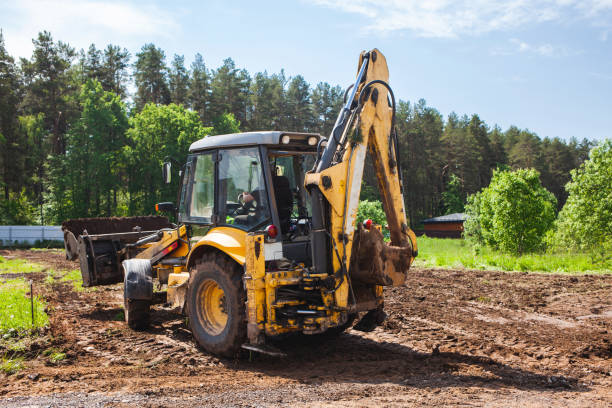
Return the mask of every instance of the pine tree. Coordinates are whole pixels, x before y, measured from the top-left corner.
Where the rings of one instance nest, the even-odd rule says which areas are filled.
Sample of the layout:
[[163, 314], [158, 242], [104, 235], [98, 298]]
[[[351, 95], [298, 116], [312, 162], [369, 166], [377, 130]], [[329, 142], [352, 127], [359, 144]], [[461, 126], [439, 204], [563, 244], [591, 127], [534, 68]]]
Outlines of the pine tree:
[[201, 121], [206, 125], [211, 124], [212, 119], [209, 112], [210, 96], [210, 76], [202, 57], [198, 52], [195, 57], [194, 61], [191, 66], [191, 73], [189, 80], [188, 99], [190, 107], [199, 114]]
[[506, 165], [508, 160], [506, 151], [504, 147], [504, 137], [500, 127], [496, 125], [493, 129], [489, 134], [490, 143], [491, 151], [491, 162], [495, 168]]
[[396, 120], [400, 150], [400, 162], [403, 174], [405, 203], [409, 219], [413, 224], [417, 224], [424, 218], [439, 215], [441, 208], [440, 204], [442, 191], [444, 187], [444, 171], [448, 169], [443, 163], [440, 157], [440, 142], [444, 126], [441, 114], [432, 107], [428, 107], [425, 100], [421, 99], [412, 107], [408, 102], [399, 101], [397, 108]]
[[476, 141], [478, 147], [480, 159], [478, 165], [478, 180], [479, 184], [478, 189], [488, 185], [491, 179], [492, 171], [495, 167], [495, 162], [492, 153], [487, 125], [480, 119], [478, 115], [473, 114], [468, 125], [468, 130], [472, 136]]
[[461, 179], [466, 193], [469, 194], [476, 192], [482, 187], [482, 180], [480, 174], [483, 159], [480, 152], [478, 142], [474, 136], [469, 130], [469, 119], [465, 116], [459, 119], [456, 114], [451, 113], [448, 118], [441, 141], [444, 147], [443, 156], [447, 171], [454, 174]]
[[342, 89], [338, 86], [333, 87], [329, 84], [325, 82], [320, 82], [314, 89], [311, 95], [313, 115], [315, 122], [319, 124], [314, 126], [313, 130], [326, 136], [330, 135], [343, 102], [343, 94]]
[[542, 159], [540, 141], [536, 135], [528, 131], [524, 130], [520, 131], [513, 146], [509, 150], [509, 163], [514, 169], [527, 168], [535, 168], [542, 171]]
[[19, 136], [17, 119], [18, 107], [19, 101], [21, 97], [21, 87], [18, 69], [13, 58], [7, 53], [2, 31], [0, 29], [0, 159], [2, 175], [1, 184], [4, 191], [4, 199], [9, 200], [11, 191], [15, 192], [20, 190], [23, 183], [24, 157], [25, 152]]
[[249, 100], [249, 115], [248, 117], [249, 129], [254, 130], [284, 129], [287, 121], [286, 116], [284, 88], [286, 80], [283, 72], [270, 76], [265, 72], [255, 74], [251, 82]]
[[288, 116], [287, 127], [288, 129], [294, 131], [308, 131], [312, 129], [313, 125], [312, 105], [310, 93], [309, 85], [300, 74], [290, 80], [286, 94], [287, 118]]
[[44, 113], [45, 128], [50, 136], [50, 150], [55, 154], [65, 154], [65, 134], [68, 124], [75, 112], [73, 101], [74, 88], [71, 82], [71, 63], [76, 54], [74, 49], [68, 45], [61, 42], [54, 43], [50, 32], [42, 31], [34, 41], [34, 49], [31, 61], [21, 58], [21, 64], [26, 86], [26, 91], [23, 103], [27, 112], [33, 114]]
[[130, 55], [126, 48], [121, 49], [119, 46], [109, 44], [104, 51], [103, 62], [103, 74], [100, 79], [102, 86], [105, 91], [110, 91], [118, 95], [123, 101], [127, 96], [127, 84], [129, 79], [129, 75], [128, 71]]
[[137, 60], [134, 65], [134, 78], [137, 91], [134, 99], [136, 108], [139, 112], [145, 104], [151, 102], [155, 104], [166, 104], [170, 102], [170, 93], [167, 80], [168, 74], [168, 69], [165, 63], [165, 52], [150, 43], [143, 46], [140, 53], [136, 54]]
[[187, 106], [188, 96], [189, 74], [184, 65], [184, 56], [175, 55], [171, 65], [169, 77], [169, 81], [170, 99], [172, 103]]
[[83, 69], [83, 73], [85, 81], [89, 79], [94, 79], [100, 81], [103, 76], [103, 54], [101, 50], [98, 50], [94, 44], [91, 44], [86, 54], [81, 55], [81, 62]]
[[223, 61], [223, 65], [214, 71], [211, 83], [211, 97], [212, 103], [210, 106], [211, 116], [214, 118], [226, 113], [232, 113], [237, 120], [243, 125], [247, 124], [246, 116], [247, 114], [247, 104], [249, 93], [250, 77], [247, 71], [237, 69], [234, 62], [230, 57]]

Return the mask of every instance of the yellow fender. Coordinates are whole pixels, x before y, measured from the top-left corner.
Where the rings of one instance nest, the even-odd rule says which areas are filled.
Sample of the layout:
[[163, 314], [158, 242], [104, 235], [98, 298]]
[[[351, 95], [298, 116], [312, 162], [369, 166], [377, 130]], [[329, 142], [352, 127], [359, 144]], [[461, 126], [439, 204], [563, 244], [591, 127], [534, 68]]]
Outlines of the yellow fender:
[[187, 260], [187, 268], [189, 269], [204, 252], [212, 247], [222, 251], [241, 265], [245, 265], [246, 243], [247, 232], [239, 229], [230, 227], [217, 227], [212, 229], [192, 247]]

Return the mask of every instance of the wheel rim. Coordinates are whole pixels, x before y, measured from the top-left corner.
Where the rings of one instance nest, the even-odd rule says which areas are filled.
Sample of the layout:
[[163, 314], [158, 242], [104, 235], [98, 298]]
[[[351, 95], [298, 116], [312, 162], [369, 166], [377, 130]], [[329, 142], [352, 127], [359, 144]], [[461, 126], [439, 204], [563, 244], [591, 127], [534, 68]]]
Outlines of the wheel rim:
[[201, 325], [206, 331], [215, 336], [220, 334], [225, 328], [228, 320], [228, 314], [226, 308], [226, 300], [225, 293], [215, 280], [208, 279], [203, 282], [198, 294], [198, 302], [199, 306], [198, 315]]

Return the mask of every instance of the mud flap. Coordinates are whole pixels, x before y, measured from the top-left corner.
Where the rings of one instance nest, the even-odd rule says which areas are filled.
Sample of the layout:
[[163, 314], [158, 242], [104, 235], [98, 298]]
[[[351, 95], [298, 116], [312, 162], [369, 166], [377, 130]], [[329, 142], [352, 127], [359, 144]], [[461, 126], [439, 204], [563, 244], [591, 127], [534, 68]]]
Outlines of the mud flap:
[[132, 300], [151, 300], [153, 296], [152, 267], [149, 259], [130, 259], [122, 262], [124, 273], [124, 298]]
[[189, 281], [190, 276], [188, 272], [184, 272], [182, 273], [170, 273], [168, 280], [167, 297], [167, 301], [171, 306], [173, 308], [180, 307], [181, 312], [183, 312], [185, 304], [187, 292]]

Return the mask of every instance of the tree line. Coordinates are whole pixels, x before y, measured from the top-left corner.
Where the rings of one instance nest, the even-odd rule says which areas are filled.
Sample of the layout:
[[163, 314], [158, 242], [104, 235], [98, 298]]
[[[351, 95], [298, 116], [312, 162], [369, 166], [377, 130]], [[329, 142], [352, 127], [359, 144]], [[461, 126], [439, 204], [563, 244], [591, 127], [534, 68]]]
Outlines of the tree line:
[[[4, 38], [0, 37], [0, 223], [57, 223], [75, 217], [138, 215], [151, 213], [155, 201], [176, 200], [176, 185], [166, 186], [161, 183], [160, 166], [168, 157], [183, 161], [190, 143], [204, 136], [238, 131], [265, 130], [309, 131], [329, 135], [343, 100], [343, 88], [324, 82], [312, 86], [300, 75], [288, 77], [284, 72], [251, 74], [228, 58], [217, 68], [208, 67], [199, 53], [188, 68], [183, 55], [174, 55], [169, 62], [164, 50], [147, 43], [133, 57], [125, 48], [110, 44], [101, 50], [92, 44], [88, 49], [78, 51], [66, 43], [54, 40], [49, 32], [43, 31], [33, 40], [34, 50], [31, 57], [15, 60], [6, 50]], [[495, 168], [536, 168], [539, 172], [544, 186], [555, 195], [560, 209], [567, 198], [564, 186], [570, 179], [570, 172], [585, 160], [593, 143], [587, 139], [565, 141], [558, 138], [541, 138], [533, 132], [512, 126], [505, 130], [486, 124], [478, 115], [462, 116], [452, 113], [446, 118], [423, 100], [412, 103], [400, 100], [397, 107], [397, 123], [406, 206], [413, 227], [424, 218], [462, 210], [467, 196], [488, 185]], [[362, 199], [377, 200], [376, 182], [371, 172], [365, 172]]]

